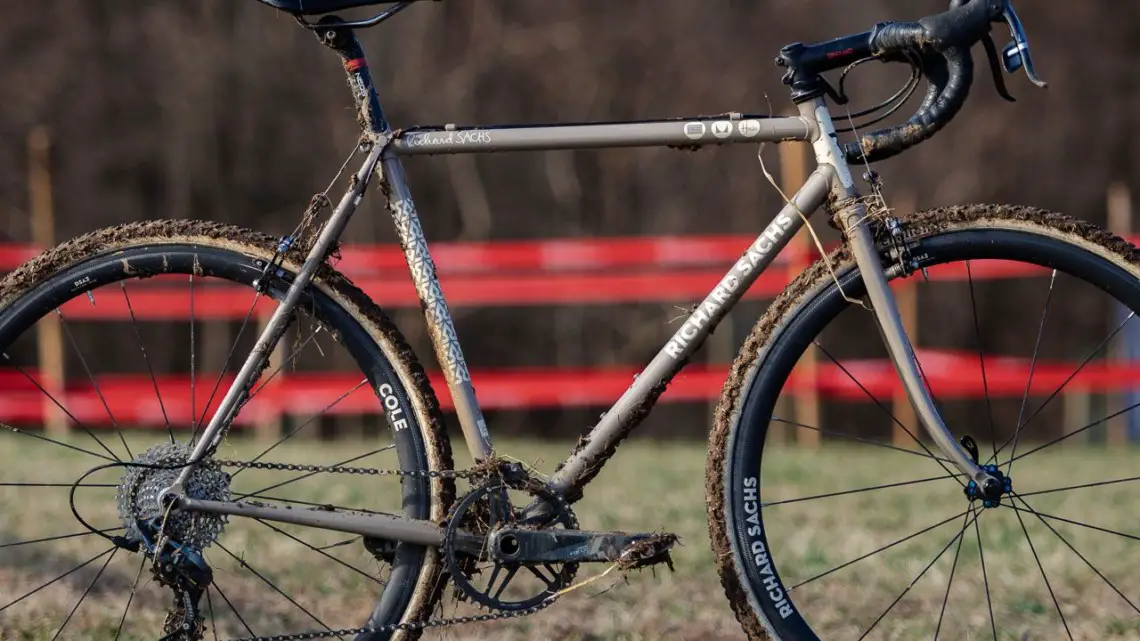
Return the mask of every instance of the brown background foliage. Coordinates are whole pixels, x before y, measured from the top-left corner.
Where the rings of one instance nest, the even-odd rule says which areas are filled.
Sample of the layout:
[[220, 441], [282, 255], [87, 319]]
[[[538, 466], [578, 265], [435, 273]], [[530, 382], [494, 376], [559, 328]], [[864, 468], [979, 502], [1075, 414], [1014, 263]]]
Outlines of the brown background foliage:
[[[52, 130], [59, 239], [130, 220], [182, 217], [214, 219], [281, 233], [293, 227], [310, 194], [324, 186], [357, 137], [338, 61], [288, 18], [252, 0], [198, 0], [194, 2], [38, 0], [8, 11], [0, 27], [0, 230], [15, 241], [29, 238], [24, 138], [35, 124]], [[392, 125], [600, 120], [791, 109], [772, 57], [786, 42], [816, 41], [869, 28], [875, 21], [914, 18], [946, 8], [939, 0], [643, 0], [560, 2], [528, 0], [453, 0], [414, 7], [387, 24], [361, 34]], [[1105, 187], [1112, 181], [1134, 182], [1140, 172], [1132, 117], [1140, 101], [1140, 84], [1133, 65], [1140, 50], [1140, 4], [1105, 0], [1063, 2], [1023, 0], [1019, 7], [1050, 90], [1037, 92], [1018, 76], [1010, 81], [1018, 104], [998, 100], [983, 67], [962, 116], [930, 143], [880, 167], [890, 194], [907, 193], [920, 207], [967, 202], [1013, 202], [1044, 207], [1103, 222]], [[738, 146], [687, 154], [665, 149], [539, 153], [411, 159], [408, 169], [429, 241], [615, 235], [755, 232], [780, 202], [761, 174], [754, 148]], [[639, 363], [649, 359], [671, 330], [672, 308], [660, 305], [460, 311], [456, 319], [473, 367]], [[350, 228], [346, 241], [391, 241], [394, 237], [378, 198], [370, 199]], [[874, 69], [857, 73], [851, 94], [859, 106], [889, 95], [905, 70]], [[502, 421], [575, 431], [590, 418], [581, 413], [543, 412], [533, 416], [511, 415]], [[666, 431], [704, 431], [704, 407], [683, 409], [655, 422]], [[711, 358], [724, 363], [762, 306], [752, 303], [737, 310], [736, 340], [714, 346]], [[410, 311], [396, 314], [425, 361], [430, 353]], [[937, 317], [954, 303], [949, 299], [925, 301], [922, 313]]]

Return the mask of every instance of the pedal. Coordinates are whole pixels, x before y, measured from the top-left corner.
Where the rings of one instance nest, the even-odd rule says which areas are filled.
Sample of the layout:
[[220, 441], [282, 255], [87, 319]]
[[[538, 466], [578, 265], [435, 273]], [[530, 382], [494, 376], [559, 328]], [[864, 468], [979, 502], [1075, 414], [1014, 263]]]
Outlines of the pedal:
[[663, 533], [649, 533], [595, 532], [563, 529], [535, 530], [515, 528], [502, 528], [492, 533], [487, 548], [491, 561], [526, 564], [545, 563], [571, 563], [594, 562], [617, 563], [622, 569], [635, 569], [663, 563], [672, 566], [669, 550], [680, 540], [675, 534]]

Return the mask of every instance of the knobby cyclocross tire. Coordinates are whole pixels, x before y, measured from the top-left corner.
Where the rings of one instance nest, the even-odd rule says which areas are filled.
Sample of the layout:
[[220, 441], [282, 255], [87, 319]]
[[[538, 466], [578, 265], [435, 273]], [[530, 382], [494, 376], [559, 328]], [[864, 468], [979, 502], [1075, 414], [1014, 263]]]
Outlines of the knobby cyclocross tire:
[[[102, 285], [163, 274], [196, 274], [251, 287], [273, 255], [278, 242], [269, 236], [232, 226], [203, 221], [161, 220], [123, 225], [94, 232], [64, 243], [25, 264], [0, 282], [0, 351], [4, 351], [35, 322], [64, 303]], [[325, 264], [319, 270], [301, 305], [322, 324], [332, 329], [375, 391], [387, 384], [408, 419], [397, 428], [387, 421], [401, 469], [406, 471], [449, 470], [453, 468], [450, 446], [441, 422], [438, 402], [414, 353], [385, 314], [343, 276]], [[392, 558], [392, 574], [371, 614], [361, 612], [355, 621], [337, 622], [341, 628], [423, 620], [434, 608], [442, 592], [442, 565], [436, 550], [401, 544]], [[454, 498], [453, 480], [405, 478], [402, 483], [405, 516], [442, 522]], [[284, 278], [275, 279], [267, 294], [279, 301], [304, 258], [295, 248], [283, 258]], [[419, 637], [419, 632], [402, 632], [400, 638]], [[376, 409], [383, 406], [378, 396]], [[241, 352], [234, 359], [245, 359]]]
[[[776, 403], [795, 364], [823, 328], [850, 304], [841, 296], [831, 272], [821, 260], [795, 279], [755, 325], [734, 362], [715, 415], [706, 468], [707, 508], [711, 542], [723, 587], [739, 622], [751, 639], [773, 638], [782, 641], [814, 641], [819, 638], [810, 626], [810, 607], [801, 611], [776, 567], [780, 552], [773, 550], [764, 521], [764, 484], [761, 479], [762, 453]], [[907, 238], [920, 267], [976, 259], [1007, 259], [1054, 268], [1103, 291], [1135, 313], [1140, 311], [1140, 251], [1129, 243], [1097, 227], [1069, 217], [1032, 208], [988, 205], [943, 208], [903, 217]], [[857, 300], [866, 293], [853, 259], [844, 247], [828, 256], [847, 296]], [[986, 623], [981, 639], [990, 637], [990, 622]], [[883, 250], [884, 266], [893, 264]]]

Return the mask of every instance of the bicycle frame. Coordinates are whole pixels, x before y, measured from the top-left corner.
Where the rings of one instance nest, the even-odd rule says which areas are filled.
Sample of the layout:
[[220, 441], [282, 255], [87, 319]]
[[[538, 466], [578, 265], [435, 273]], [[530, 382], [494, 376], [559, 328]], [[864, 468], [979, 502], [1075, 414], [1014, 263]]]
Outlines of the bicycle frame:
[[[799, 116], [777, 118], [730, 113], [721, 117], [539, 126], [425, 127], [396, 132], [387, 124], [356, 38], [335, 46], [329, 40], [344, 36], [342, 30], [326, 32], [325, 43], [342, 53], [368, 143], [365, 161], [319, 234], [304, 263], [195, 447], [188, 465], [168, 492], [179, 493], [195, 464], [215, 448], [286, 327], [288, 319], [305, 288], [354, 213], [374, 173], [379, 174], [417, 293], [421, 302], [437, 359], [442, 367], [469, 450], [476, 461], [492, 456], [494, 449], [418, 217], [400, 159], [406, 155], [661, 146], [692, 148], [719, 144], [812, 142], [818, 166], [799, 191], [791, 198], [620, 397], [557, 469], [549, 484], [571, 501], [579, 499], [584, 488], [615, 452], [618, 445], [644, 419], [670, 381], [815, 211], [828, 201], [839, 220], [866, 285], [867, 292], [891, 358], [925, 428], [940, 448], [966, 476], [984, 486], [993, 479], [957, 444], [944, 425], [923, 382], [865, 217], [867, 211], [860, 201], [823, 97], [799, 104]], [[258, 517], [422, 544], [441, 544], [443, 535], [436, 524], [397, 518], [301, 511], [181, 498], [179, 504], [183, 509], [250, 516], [255, 509]]]

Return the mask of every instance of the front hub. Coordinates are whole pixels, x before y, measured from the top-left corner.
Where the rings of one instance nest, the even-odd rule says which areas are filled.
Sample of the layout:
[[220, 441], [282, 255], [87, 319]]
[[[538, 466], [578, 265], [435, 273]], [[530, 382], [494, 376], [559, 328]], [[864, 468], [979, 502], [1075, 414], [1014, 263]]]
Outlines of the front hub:
[[1003, 495], [1012, 494], [1012, 481], [1010, 477], [1004, 475], [996, 464], [982, 466], [983, 470], [993, 477], [997, 482], [988, 487], [982, 488], [975, 480], [970, 480], [964, 488], [964, 493], [971, 502], [981, 500], [985, 508], [994, 508], [999, 506]]

